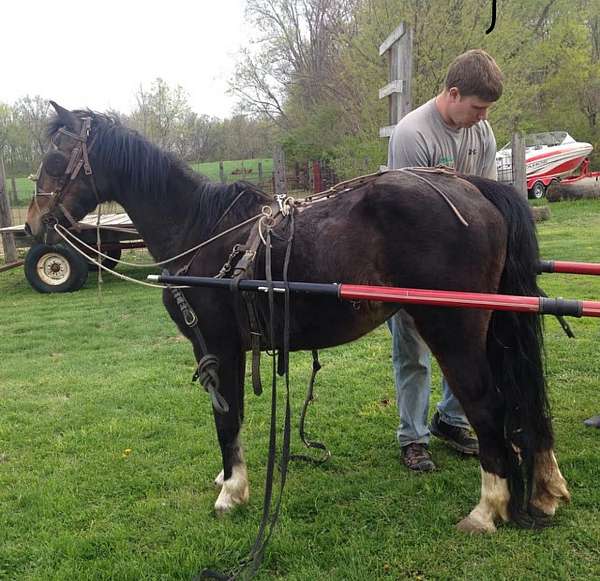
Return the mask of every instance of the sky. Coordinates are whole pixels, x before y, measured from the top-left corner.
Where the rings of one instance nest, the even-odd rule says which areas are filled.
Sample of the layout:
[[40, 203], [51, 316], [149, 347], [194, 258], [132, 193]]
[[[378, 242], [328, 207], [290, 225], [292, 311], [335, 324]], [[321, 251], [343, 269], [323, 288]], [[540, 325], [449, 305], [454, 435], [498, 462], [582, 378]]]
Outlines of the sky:
[[245, 0], [119, 0], [7, 0], [2, 3], [2, 65], [0, 69], [0, 102], [12, 104], [21, 97], [38, 95], [56, 101], [67, 109], [88, 108], [98, 111], [114, 110], [129, 114], [136, 106], [135, 94], [141, 85], [147, 91], [158, 76], [172, 87], [183, 86], [193, 112], [225, 118], [232, 115], [236, 100], [227, 94], [227, 80], [233, 75], [238, 49], [248, 44], [251, 27], [244, 17]]

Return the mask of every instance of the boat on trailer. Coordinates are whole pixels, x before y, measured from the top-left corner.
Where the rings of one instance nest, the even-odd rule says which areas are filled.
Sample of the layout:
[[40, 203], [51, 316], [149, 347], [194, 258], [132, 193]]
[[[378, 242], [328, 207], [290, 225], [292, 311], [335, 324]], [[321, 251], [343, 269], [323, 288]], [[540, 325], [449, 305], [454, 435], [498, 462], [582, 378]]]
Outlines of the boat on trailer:
[[[537, 198], [543, 197], [549, 185], [575, 173], [592, 152], [593, 146], [589, 143], [577, 141], [565, 131], [554, 131], [541, 133], [529, 134], [525, 136], [526, 152], [525, 150], [527, 187], [530, 197]], [[513, 181], [504, 179], [507, 175], [512, 179], [512, 152], [510, 142], [497, 152], [496, 158], [499, 180], [504, 181]]]

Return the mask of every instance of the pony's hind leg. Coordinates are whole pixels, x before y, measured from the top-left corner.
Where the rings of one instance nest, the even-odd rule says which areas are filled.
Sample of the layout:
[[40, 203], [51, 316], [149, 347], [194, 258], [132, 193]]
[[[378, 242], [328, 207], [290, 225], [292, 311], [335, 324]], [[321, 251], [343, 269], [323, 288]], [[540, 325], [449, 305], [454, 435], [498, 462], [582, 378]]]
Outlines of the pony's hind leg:
[[563, 476], [558, 466], [554, 452], [551, 450], [546, 450], [536, 454], [534, 464], [534, 473], [533, 492], [531, 500], [531, 505], [542, 513], [542, 516], [550, 517], [554, 515], [561, 500], [568, 502], [570, 501], [570, 494], [568, 490], [566, 481]]
[[[471, 425], [476, 432], [479, 442], [479, 458], [481, 465], [481, 495], [478, 504], [457, 526], [462, 531], [473, 533], [496, 532], [496, 522], [509, 520], [509, 502], [511, 497], [508, 484], [509, 468], [503, 425], [504, 403], [501, 395], [495, 388], [491, 371], [486, 354], [486, 337], [489, 315], [481, 311], [459, 312], [444, 312], [438, 316], [432, 311], [417, 310], [413, 316], [421, 334], [432, 350], [454, 394], [459, 400]], [[455, 337], [462, 337], [458, 343]]]
[[463, 532], [474, 533], [491, 533], [496, 531], [496, 522], [499, 520], [508, 521], [508, 505], [510, 498], [507, 479], [503, 478], [496, 474], [487, 472], [481, 467], [481, 494], [480, 501], [470, 513], [457, 524], [457, 528]]

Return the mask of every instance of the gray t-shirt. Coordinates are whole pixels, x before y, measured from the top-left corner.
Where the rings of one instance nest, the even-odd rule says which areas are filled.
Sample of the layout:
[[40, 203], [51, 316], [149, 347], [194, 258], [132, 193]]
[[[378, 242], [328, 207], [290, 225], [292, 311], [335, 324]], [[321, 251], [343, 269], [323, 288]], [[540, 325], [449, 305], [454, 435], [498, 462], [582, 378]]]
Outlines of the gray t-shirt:
[[481, 121], [468, 128], [453, 129], [444, 122], [437, 108], [434, 98], [406, 115], [394, 128], [389, 142], [388, 157], [388, 166], [391, 170], [406, 167], [428, 167], [443, 165], [451, 167], [462, 173], [476, 175], [497, 180], [497, 172], [495, 160], [496, 150], [495, 137], [488, 121]]

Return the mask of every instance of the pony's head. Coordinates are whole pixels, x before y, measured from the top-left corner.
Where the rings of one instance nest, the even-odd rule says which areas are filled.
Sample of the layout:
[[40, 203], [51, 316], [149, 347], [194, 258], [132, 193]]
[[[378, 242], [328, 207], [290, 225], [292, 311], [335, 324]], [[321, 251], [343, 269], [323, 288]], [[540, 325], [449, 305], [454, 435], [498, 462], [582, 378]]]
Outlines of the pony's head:
[[48, 127], [49, 147], [43, 158], [36, 177], [36, 193], [29, 205], [26, 222], [26, 230], [38, 240], [44, 239], [50, 243], [58, 242], [58, 237], [54, 229], [57, 224], [68, 227], [80, 220], [100, 203], [101, 199], [98, 187], [98, 177], [93, 172], [94, 158], [94, 116], [88, 111], [70, 111], [51, 101], [57, 115], [50, 120]]

